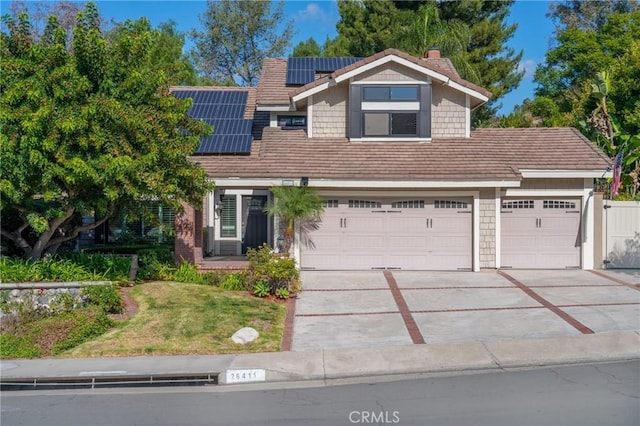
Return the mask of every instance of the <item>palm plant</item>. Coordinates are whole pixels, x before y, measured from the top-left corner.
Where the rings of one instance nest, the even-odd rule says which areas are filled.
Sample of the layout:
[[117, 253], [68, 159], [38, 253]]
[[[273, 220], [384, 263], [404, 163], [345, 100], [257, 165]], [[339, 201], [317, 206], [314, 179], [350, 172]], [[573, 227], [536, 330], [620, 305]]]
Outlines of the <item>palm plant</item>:
[[264, 211], [272, 216], [278, 216], [285, 224], [284, 242], [283, 251], [287, 254], [290, 250], [293, 242], [294, 234], [294, 228], [296, 220], [306, 220], [304, 219], [318, 220], [323, 211], [322, 200], [315, 190], [307, 186], [278, 186], [270, 188], [274, 198], [264, 206]]
[[474, 66], [467, 60], [465, 55], [471, 42], [471, 33], [468, 25], [461, 21], [455, 20], [441, 21], [439, 14], [438, 7], [431, 3], [426, 3], [420, 7], [416, 13], [417, 17], [412, 25], [408, 26], [400, 38], [405, 40], [400, 44], [407, 47], [408, 53], [419, 56], [432, 47], [437, 46], [440, 50], [443, 56], [450, 59], [462, 77], [473, 82], [479, 82], [479, 76]]

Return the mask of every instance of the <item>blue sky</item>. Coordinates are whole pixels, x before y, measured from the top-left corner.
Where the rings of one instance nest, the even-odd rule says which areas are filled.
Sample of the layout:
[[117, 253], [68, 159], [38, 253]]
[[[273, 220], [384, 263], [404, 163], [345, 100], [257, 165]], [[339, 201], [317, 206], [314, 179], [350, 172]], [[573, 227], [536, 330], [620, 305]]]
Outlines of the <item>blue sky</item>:
[[[500, 113], [509, 113], [515, 105], [521, 103], [524, 99], [533, 95], [534, 86], [532, 78], [536, 65], [542, 62], [553, 36], [553, 23], [545, 15], [548, 10], [548, 1], [518, 0], [512, 7], [508, 21], [518, 23], [518, 28], [515, 35], [508, 43], [517, 51], [524, 50], [521, 66], [525, 69], [526, 73], [518, 89], [514, 90], [502, 99], [503, 106]], [[160, 1], [156, 0], [120, 1], [97, 1], [101, 13], [106, 19], [113, 18], [117, 21], [123, 21], [127, 18], [136, 19], [145, 15], [154, 26], [169, 20], [175, 21], [179, 30], [185, 32], [201, 26], [198, 16], [206, 10], [206, 1]], [[336, 35], [335, 25], [339, 18], [335, 0], [317, 0], [313, 1], [285, 0], [285, 8], [288, 19], [293, 19], [296, 33], [292, 41], [291, 48], [301, 41], [314, 37], [321, 45], [327, 36], [332, 37]], [[2, 0], [2, 9], [8, 3]]]

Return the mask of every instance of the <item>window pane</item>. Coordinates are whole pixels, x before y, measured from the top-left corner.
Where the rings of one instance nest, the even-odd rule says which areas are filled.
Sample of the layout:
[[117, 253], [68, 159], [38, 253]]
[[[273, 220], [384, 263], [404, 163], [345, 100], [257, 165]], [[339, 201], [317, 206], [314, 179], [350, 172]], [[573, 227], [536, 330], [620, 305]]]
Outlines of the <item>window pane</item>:
[[222, 196], [221, 199], [222, 206], [221, 217], [221, 237], [236, 237], [236, 196]]
[[400, 86], [396, 87], [391, 87], [391, 94], [390, 99], [393, 100], [407, 101], [408, 100], [413, 101], [418, 100], [418, 92], [417, 87], [409, 87]]
[[389, 113], [370, 113], [364, 113], [364, 136], [389, 136]]
[[382, 101], [390, 99], [390, 87], [364, 87], [364, 101]]
[[417, 135], [417, 113], [391, 113], [392, 119], [391, 118], [392, 125], [392, 135]]

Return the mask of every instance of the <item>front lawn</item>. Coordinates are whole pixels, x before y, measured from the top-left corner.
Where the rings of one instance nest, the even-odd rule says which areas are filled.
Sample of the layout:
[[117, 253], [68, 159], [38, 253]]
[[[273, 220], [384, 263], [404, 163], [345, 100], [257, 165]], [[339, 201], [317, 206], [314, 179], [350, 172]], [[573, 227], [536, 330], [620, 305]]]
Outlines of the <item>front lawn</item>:
[[[62, 353], [62, 357], [93, 357], [104, 356], [209, 354], [276, 351], [280, 350], [286, 313], [285, 304], [252, 297], [244, 292], [225, 291], [216, 287], [174, 282], [150, 282], [131, 288], [130, 296], [138, 303], [138, 311], [135, 316], [102, 336]], [[254, 327], [260, 335], [259, 339], [245, 346], [234, 344], [230, 338], [234, 332], [245, 326]]]

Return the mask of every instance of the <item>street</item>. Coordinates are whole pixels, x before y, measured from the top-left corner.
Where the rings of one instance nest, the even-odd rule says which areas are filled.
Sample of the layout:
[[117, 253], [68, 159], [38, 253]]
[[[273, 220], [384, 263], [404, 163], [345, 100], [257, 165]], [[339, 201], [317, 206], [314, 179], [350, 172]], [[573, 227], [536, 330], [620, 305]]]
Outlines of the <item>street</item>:
[[304, 383], [183, 388], [119, 389], [3, 392], [1, 425], [57, 426], [92, 425], [261, 425], [342, 425], [359, 424], [448, 425], [640, 425], [640, 361], [629, 362], [537, 368], [528, 370], [427, 377], [372, 383], [366, 378], [359, 383], [341, 384]]

